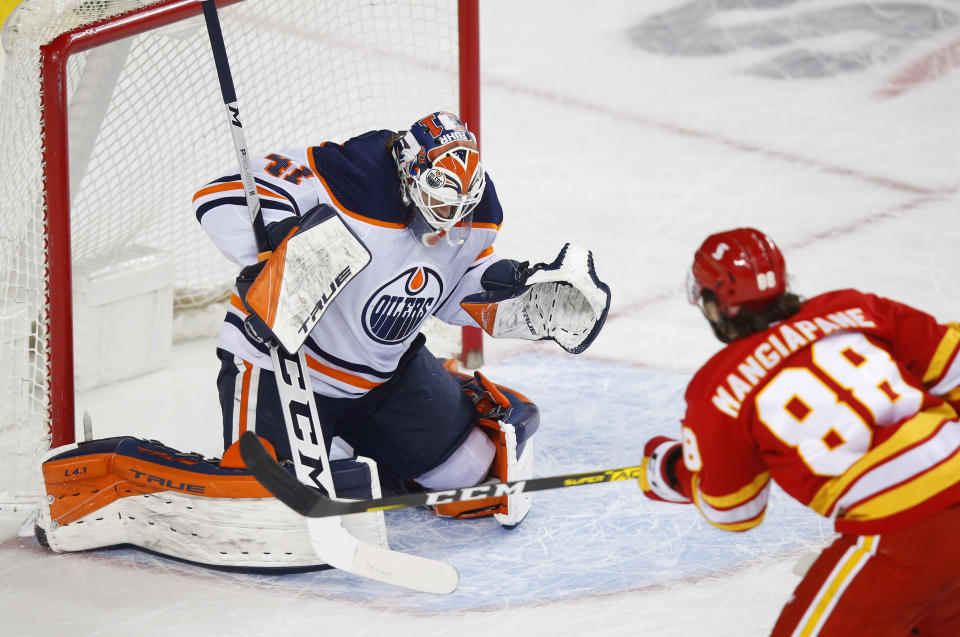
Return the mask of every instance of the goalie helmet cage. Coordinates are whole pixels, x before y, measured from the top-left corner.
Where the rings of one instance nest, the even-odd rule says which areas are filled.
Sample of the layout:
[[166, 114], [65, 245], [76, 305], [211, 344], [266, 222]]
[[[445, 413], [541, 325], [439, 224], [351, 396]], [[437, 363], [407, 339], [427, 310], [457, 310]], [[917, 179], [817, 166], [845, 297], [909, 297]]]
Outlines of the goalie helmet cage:
[[[26, 0], [13, 11], [3, 25], [4, 69], [0, 95], [0, 160], [4, 166], [0, 197], [0, 435], [0, 513], [35, 503], [40, 491], [39, 458], [46, 449], [75, 441], [73, 277], [80, 267], [115, 262], [115, 255], [156, 249], [172, 256], [175, 270], [174, 307], [187, 309], [225, 300], [238, 267], [218, 253], [190, 212], [192, 193], [210, 179], [237, 168], [199, 0]], [[255, 153], [345, 139], [361, 131], [379, 128], [403, 129], [425, 113], [442, 109], [456, 112], [480, 136], [478, 0], [387, 0], [359, 3], [330, 0], [221, 0], [217, 2], [250, 150]], [[478, 328], [463, 328], [461, 357], [468, 366], [479, 366], [482, 340]]]

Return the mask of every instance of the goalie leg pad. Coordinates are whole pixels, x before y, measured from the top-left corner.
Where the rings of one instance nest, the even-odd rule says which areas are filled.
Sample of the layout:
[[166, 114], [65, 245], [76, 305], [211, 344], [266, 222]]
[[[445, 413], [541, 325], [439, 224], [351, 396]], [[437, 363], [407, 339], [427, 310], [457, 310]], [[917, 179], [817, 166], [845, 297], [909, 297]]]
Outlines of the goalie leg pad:
[[[487, 481], [510, 482], [532, 478], [534, 450], [532, 437], [539, 426], [539, 410], [529, 399], [515, 391], [492, 383], [477, 371], [473, 378], [460, 374], [454, 374], [468, 380], [463, 389], [473, 400], [479, 412], [477, 426], [487, 434], [496, 446], [496, 452]], [[493, 515], [496, 520], [505, 527], [512, 528], [522, 521], [533, 505], [530, 494], [520, 493], [488, 498], [435, 505], [434, 510], [438, 515], [463, 519]]]
[[[128, 544], [182, 560], [216, 567], [262, 568], [321, 568], [325, 565], [313, 549], [305, 519], [271, 496], [243, 466], [236, 466], [238, 454], [232, 446], [221, 461], [207, 460], [197, 454], [185, 454], [160, 444], [131, 437], [120, 437], [64, 446], [49, 452], [42, 465], [47, 497], [38, 519], [38, 533], [52, 550], [59, 552], [84, 550]], [[364, 458], [338, 460], [331, 463], [336, 488], [350, 498], [381, 497], [375, 463]], [[388, 547], [382, 511], [346, 516], [342, 523], [353, 535], [370, 544]]]

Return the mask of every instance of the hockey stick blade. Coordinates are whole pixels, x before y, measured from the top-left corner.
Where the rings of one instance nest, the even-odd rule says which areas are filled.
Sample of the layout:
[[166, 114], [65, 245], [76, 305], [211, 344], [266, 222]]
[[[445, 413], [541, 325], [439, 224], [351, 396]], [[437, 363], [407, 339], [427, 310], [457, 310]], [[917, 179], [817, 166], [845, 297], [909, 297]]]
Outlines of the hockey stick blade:
[[459, 575], [456, 569], [446, 562], [391, 550], [363, 542], [352, 535], [341, 525], [339, 518], [326, 517], [322, 518], [307, 518], [312, 544], [315, 550], [330, 566], [363, 577], [400, 587], [435, 594], [448, 594], [454, 592], [459, 584]]
[[438, 594], [450, 594], [458, 588], [459, 575], [455, 568], [446, 562], [390, 550], [359, 541], [341, 526], [339, 518], [311, 515], [312, 496], [315, 494], [336, 505], [341, 503], [322, 496], [320, 492], [303, 484], [278, 464], [266, 450], [253, 432], [247, 431], [240, 438], [241, 454], [251, 473], [279, 500], [298, 513], [306, 517], [314, 549], [330, 566], [360, 576], [409, 589]]
[[240, 451], [245, 463], [256, 479], [278, 499], [298, 513], [309, 518], [317, 518], [416, 506], [441, 504], [450, 502], [474, 500], [505, 495], [626, 480], [637, 479], [643, 470], [641, 465], [502, 483], [491, 483], [451, 490], [405, 494], [375, 499], [344, 501], [332, 500], [319, 491], [302, 484], [294, 476], [283, 469], [263, 447], [256, 435], [249, 431], [240, 437]]

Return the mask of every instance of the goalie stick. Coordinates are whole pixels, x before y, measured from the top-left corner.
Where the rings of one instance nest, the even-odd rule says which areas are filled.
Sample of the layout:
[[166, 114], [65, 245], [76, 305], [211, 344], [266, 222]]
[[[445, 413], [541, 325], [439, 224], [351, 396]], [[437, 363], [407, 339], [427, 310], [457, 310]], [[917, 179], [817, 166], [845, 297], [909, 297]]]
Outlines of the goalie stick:
[[322, 518], [358, 513], [480, 499], [497, 496], [610, 482], [637, 479], [644, 470], [642, 465], [500, 483], [487, 483], [475, 486], [449, 490], [406, 494], [373, 499], [344, 501], [332, 499], [321, 492], [306, 486], [281, 467], [263, 446], [256, 435], [248, 431], [240, 437], [239, 447], [243, 460], [254, 477], [279, 500], [301, 515], [310, 518]]
[[[331, 566], [354, 574], [397, 586], [439, 594], [452, 593], [458, 586], [459, 576], [455, 568], [444, 562], [398, 552], [361, 542], [343, 527], [340, 519], [332, 517], [324, 520], [308, 519], [307, 524], [312, 546], [318, 555]], [[296, 474], [293, 480], [321, 486], [335, 498], [335, 493], [321, 425], [317, 413], [307, 367], [302, 350], [293, 354], [282, 353], [276, 343], [271, 343], [270, 351]], [[260, 260], [268, 258], [270, 251], [239, 113], [236, 96], [216, 7], [215, 0], [203, 0], [203, 10], [228, 121], [230, 125]]]

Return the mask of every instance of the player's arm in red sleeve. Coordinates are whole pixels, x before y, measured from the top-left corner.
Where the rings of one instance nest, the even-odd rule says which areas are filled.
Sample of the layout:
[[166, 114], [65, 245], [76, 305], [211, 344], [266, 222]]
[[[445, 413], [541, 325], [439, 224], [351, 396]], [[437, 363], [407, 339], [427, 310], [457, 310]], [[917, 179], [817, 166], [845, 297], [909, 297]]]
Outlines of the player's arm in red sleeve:
[[656, 500], [686, 503], [693, 502], [709, 523], [724, 530], [744, 531], [762, 523], [769, 495], [771, 475], [758, 452], [744, 435], [737, 434], [737, 421], [712, 413], [709, 409], [699, 410], [691, 406], [688, 395], [688, 409], [684, 424], [682, 443], [665, 437], [652, 438], [645, 446], [644, 470], [639, 480], [645, 495]]
[[952, 403], [954, 407], [960, 408], [960, 327], [957, 323], [939, 324], [933, 316], [904, 304], [884, 298], [868, 295], [875, 310], [885, 323], [885, 331], [891, 343], [891, 351], [894, 358], [920, 379], [927, 391]]
[[697, 411], [689, 407], [683, 426], [683, 453], [684, 465], [692, 474], [690, 491], [694, 503], [704, 518], [713, 526], [727, 531], [745, 531], [759, 525], [764, 517], [771, 487], [771, 474], [750, 437], [740, 431], [738, 422], [711, 409]]

